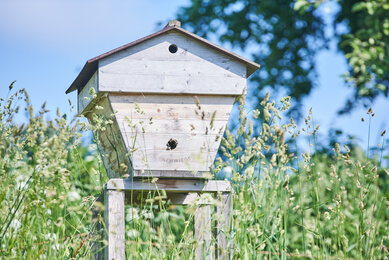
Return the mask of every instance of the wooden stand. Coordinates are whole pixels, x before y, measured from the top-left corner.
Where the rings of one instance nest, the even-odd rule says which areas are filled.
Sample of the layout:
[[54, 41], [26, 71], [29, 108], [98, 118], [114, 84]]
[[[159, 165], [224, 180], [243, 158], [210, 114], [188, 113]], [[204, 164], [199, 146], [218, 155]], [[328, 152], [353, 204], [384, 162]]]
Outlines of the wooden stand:
[[[139, 203], [139, 193], [146, 193], [149, 191], [165, 191], [167, 198], [174, 205], [187, 205], [196, 202], [200, 204], [196, 210], [194, 218], [195, 224], [195, 236], [200, 245], [196, 249], [196, 259], [212, 259], [214, 255], [219, 259], [230, 259], [231, 247], [227, 249], [227, 243], [226, 234], [230, 232], [232, 204], [231, 187], [229, 181], [209, 180], [205, 181], [200, 179], [193, 180], [183, 179], [159, 179], [153, 182], [149, 179], [133, 179], [112, 179], [107, 182], [104, 194], [104, 198], [105, 212], [104, 216], [105, 226], [105, 239], [108, 243], [104, 250], [105, 259], [125, 259], [125, 204], [126, 198], [135, 203]], [[203, 193], [208, 193], [215, 194], [219, 202], [216, 206], [216, 213], [219, 218], [215, 229], [217, 245], [214, 253], [210, 250], [211, 237], [212, 233], [211, 226], [211, 206], [208, 201], [199, 201], [199, 196]], [[95, 255], [95, 259], [102, 259], [101, 252]]]

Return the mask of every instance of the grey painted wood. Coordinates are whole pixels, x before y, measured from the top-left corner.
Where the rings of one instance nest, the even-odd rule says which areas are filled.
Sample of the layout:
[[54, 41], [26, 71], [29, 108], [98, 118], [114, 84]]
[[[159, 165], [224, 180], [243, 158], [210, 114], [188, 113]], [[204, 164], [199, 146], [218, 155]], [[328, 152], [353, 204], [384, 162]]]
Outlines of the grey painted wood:
[[118, 123], [123, 127], [124, 133], [129, 134], [136, 132], [138, 133], [159, 134], [165, 134], [170, 132], [171, 135], [172, 133], [179, 134], [189, 134], [193, 136], [202, 135], [222, 135], [226, 126], [226, 119], [213, 121], [213, 127], [211, 128], [210, 124], [210, 120], [197, 120], [197, 118], [187, 119], [180, 119], [176, 120], [172, 119], [163, 119], [153, 117], [150, 123], [147, 118], [131, 118], [131, 125], [130, 127], [127, 119], [121, 115], [117, 115]]
[[70, 93], [76, 89], [80, 89], [84, 85], [90, 76], [96, 69], [98, 61], [101, 61], [107, 57], [112, 56], [116, 54], [125, 52], [127, 50], [135, 49], [136, 47], [141, 46], [145, 43], [153, 44], [152, 40], [157, 38], [162, 35], [168, 35], [172, 36], [177, 35], [187, 39], [192, 42], [196, 43], [200, 46], [210, 49], [215, 53], [219, 53], [221, 57], [227, 57], [242, 64], [247, 67], [247, 72], [245, 76], [249, 76], [258, 69], [260, 65], [246, 59], [236, 54], [210, 42], [205, 39], [194, 34], [181, 28], [181, 27], [176, 25], [172, 26], [167, 25], [165, 28], [152, 34], [132, 42], [110, 51], [89, 60], [87, 62], [80, 73], [72, 84], [66, 92], [66, 93]]
[[106, 186], [107, 190], [124, 190], [122, 191], [149, 190], [151, 191], [156, 190], [163, 190], [173, 192], [225, 192], [231, 190], [231, 186], [228, 181], [220, 180], [211, 180], [207, 181], [199, 180], [173, 179], [159, 179], [156, 181], [140, 179], [129, 179], [111, 179], [108, 181]]
[[97, 95], [98, 91], [98, 71], [97, 73], [96, 71], [79, 94], [78, 92], [78, 112], [80, 115], [91, 102], [92, 102], [93, 98], [90, 94], [90, 89], [92, 88]]
[[[109, 99], [122, 135], [127, 149], [131, 154], [134, 170], [138, 172], [159, 172], [162, 178], [164, 171], [189, 172], [208, 171], [214, 161], [226, 125], [233, 105], [234, 97], [230, 96], [201, 96], [197, 97], [181, 95], [126, 95], [110, 94]], [[167, 144], [170, 139], [176, 140], [179, 144], [172, 150], [167, 148]], [[178, 175], [175, 177], [186, 177]]]
[[[124, 215], [125, 195], [127, 192], [127, 202], [138, 204], [145, 202], [137, 195], [142, 194], [146, 199], [148, 191], [153, 192], [164, 189], [167, 197], [163, 200], [168, 200], [174, 205], [186, 205], [195, 203], [198, 204], [194, 217], [195, 231], [195, 236], [200, 245], [196, 249], [196, 259], [213, 259], [213, 255], [218, 259], [231, 259], [232, 255], [232, 244], [228, 242], [228, 236], [231, 230], [232, 208], [232, 201], [231, 186], [228, 181], [212, 180], [207, 181], [196, 179], [188, 180], [160, 179], [151, 181], [151, 180], [140, 179], [134, 178], [133, 180], [129, 179], [110, 179], [106, 185], [105, 192], [105, 212], [106, 238], [108, 245], [105, 249], [105, 255], [106, 259], [124, 259], [125, 255]], [[206, 198], [202, 199], [200, 193], [214, 193], [220, 201], [216, 206], [217, 219], [220, 219], [216, 227], [216, 250], [214, 253], [211, 245], [212, 222], [211, 213], [211, 207], [213, 203]]]
[[[106, 57], [99, 61], [99, 90], [112, 92], [159, 93], [179, 93], [202, 94], [240, 95], [246, 85], [246, 65], [223, 54], [182, 34], [171, 32], [148, 40], [132, 47]], [[173, 54], [168, 51], [170, 44], [174, 44], [178, 46], [178, 51]]]
[[[103, 258], [102, 235], [102, 229], [101, 222], [102, 216], [100, 215], [104, 212], [101, 211], [104, 210], [100, 207], [93, 206], [92, 211], [92, 220], [93, 226], [92, 233], [90, 234], [92, 242], [91, 249], [93, 259], [98, 260], [102, 260]], [[102, 201], [101, 197], [96, 198], [96, 202], [101, 203]]]
[[231, 192], [227, 193], [223, 192], [225, 193], [218, 194], [218, 198], [221, 203], [216, 208], [216, 213], [219, 220], [217, 224], [216, 233], [217, 246], [216, 247], [216, 258], [224, 260], [228, 259], [232, 259], [232, 243], [228, 244], [227, 241], [231, 231], [232, 217], [233, 207], [232, 194]]
[[97, 144], [106, 170], [109, 178], [121, 177], [127, 175], [127, 177], [131, 175], [132, 171], [132, 164], [129, 157], [127, 155], [127, 150], [114, 115], [108, 97], [102, 95], [95, 103], [101, 108], [93, 107], [90, 112], [86, 114], [86, 116], [91, 124], [94, 124], [94, 116], [96, 116], [104, 123], [100, 123], [101, 127], [94, 132], [95, 137], [98, 141]]
[[125, 191], [109, 190], [105, 190], [104, 196], [105, 212], [105, 216], [106, 240], [108, 244], [105, 248], [105, 259], [125, 260], [125, 202]]
[[[165, 60], [184, 61], [207, 61], [235, 74], [240, 77], [246, 77], [246, 65], [233, 58], [216, 51], [213, 49], [188, 37], [177, 32], [171, 32], [148, 40], [139, 44], [126, 49], [120, 52], [115, 53], [99, 61], [99, 68], [101, 68], [124, 59], [141, 60], [148, 60], [161, 61]], [[168, 51], [169, 44], [176, 44], [179, 49], [174, 55]], [[165, 48], [157, 48], [162, 46], [162, 43]]]
[[211, 244], [211, 207], [208, 205], [199, 205], [195, 212], [194, 218], [195, 232], [195, 236], [198, 243], [196, 250], [196, 259], [199, 260], [208, 259], [212, 259], [212, 255], [213, 256], [210, 244]]
[[[199, 203], [205, 205], [212, 204], [209, 200], [202, 199], [198, 193], [185, 193], [167, 192], [166, 197], [162, 199], [170, 204], [168, 205], [189, 205], [195, 203]], [[160, 201], [158, 200], [151, 201], [149, 192], [146, 191], [132, 191], [131, 194], [128, 194], [126, 202], [130, 205], [150, 205], [150, 203], [155, 204], [159, 204]], [[155, 191], [150, 191], [151, 193]]]
[[210, 175], [209, 171], [182, 171], [162, 170], [164, 171], [158, 170], [148, 170], [144, 171], [140, 170], [135, 170], [133, 176], [136, 177], [141, 177], [156, 178], [154, 177], [163, 178], [182, 178], [186, 179], [201, 178], [207, 178], [205, 177]]
[[[211, 94], [209, 95], [168, 95], [152, 94], [136, 93], [132, 94], [124, 93], [110, 93], [109, 95], [111, 102], [116, 103], [134, 103], [141, 104], [139, 103], [160, 104], [196, 104], [196, 97], [201, 105], [205, 104], [214, 105], [230, 105], [233, 100], [234, 102], [234, 95], [217, 96]], [[229, 113], [231, 111], [226, 111]]]

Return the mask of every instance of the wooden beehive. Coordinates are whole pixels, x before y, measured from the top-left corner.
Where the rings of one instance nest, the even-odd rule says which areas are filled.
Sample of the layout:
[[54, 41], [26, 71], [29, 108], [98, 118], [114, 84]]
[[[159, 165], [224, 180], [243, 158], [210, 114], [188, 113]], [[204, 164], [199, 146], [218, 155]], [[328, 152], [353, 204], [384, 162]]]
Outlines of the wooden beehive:
[[179, 21], [173, 21], [160, 31], [89, 60], [66, 93], [78, 90], [78, 113], [87, 117], [92, 124], [100, 123], [96, 118], [110, 120], [98, 131], [99, 149], [109, 177], [136, 176], [175, 177], [184, 178], [201, 177], [208, 172], [215, 158], [235, 98], [242, 94], [246, 86], [246, 79], [260, 66], [181, 28]]

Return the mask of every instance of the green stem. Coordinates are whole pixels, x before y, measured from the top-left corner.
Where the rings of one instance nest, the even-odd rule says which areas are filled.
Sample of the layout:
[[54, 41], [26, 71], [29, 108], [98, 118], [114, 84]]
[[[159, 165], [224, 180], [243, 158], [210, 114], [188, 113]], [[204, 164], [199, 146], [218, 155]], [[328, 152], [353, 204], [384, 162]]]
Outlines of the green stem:
[[367, 158], [369, 158], [370, 143], [370, 139], [371, 123], [371, 116], [369, 113], [369, 117], [368, 132], [368, 138], [367, 153]]

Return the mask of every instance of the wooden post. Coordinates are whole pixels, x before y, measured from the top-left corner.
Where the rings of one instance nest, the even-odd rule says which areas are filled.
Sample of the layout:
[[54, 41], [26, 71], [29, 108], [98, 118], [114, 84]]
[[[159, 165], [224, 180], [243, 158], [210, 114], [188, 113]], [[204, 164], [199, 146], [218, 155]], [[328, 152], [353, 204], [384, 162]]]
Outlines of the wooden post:
[[[91, 251], [94, 259], [97, 260], [102, 260], [102, 240], [101, 242], [102, 238], [101, 222], [102, 207], [94, 205], [92, 209], [92, 223], [94, 223], [94, 228], [92, 229], [91, 238], [93, 242], [92, 241], [92, 246]], [[101, 196], [96, 199], [96, 203], [101, 203], [102, 199]]]
[[195, 230], [195, 235], [196, 239], [199, 243], [196, 249], [196, 260], [208, 259], [212, 259], [212, 252], [210, 248], [211, 238], [211, 210], [210, 205], [199, 205], [195, 212], [194, 220]]
[[232, 242], [228, 245], [227, 241], [227, 237], [231, 230], [232, 216], [233, 207], [232, 192], [224, 193], [219, 194], [219, 198], [221, 205], [216, 208], [216, 213], [219, 219], [218, 224], [217, 222], [216, 237], [217, 241], [216, 254], [216, 259], [232, 259]]
[[104, 194], [105, 214], [105, 222], [106, 234], [105, 238], [108, 244], [105, 248], [105, 260], [125, 260], [125, 214], [124, 210], [125, 192], [122, 190], [105, 190]]
[[[226, 236], [230, 231], [232, 212], [232, 205], [231, 186], [228, 181], [212, 180], [206, 181], [198, 179], [159, 179], [153, 182], [148, 179], [132, 178], [134, 179], [110, 179], [106, 186], [105, 193], [105, 211], [106, 239], [108, 244], [105, 248], [105, 259], [114, 259], [116, 260], [125, 259], [125, 238], [124, 221], [125, 217], [124, 213], [125, 193], [129, 196], [136, 198], [138, 194], [150, 191], [165, 190], [168, 199], [175, 205], [187, 205], [196, 202], [200, 204], [196, 210], [194, 218], [195, 223], [195, 236], [200, 245], [196, 249], [196, 259], [213, 259], [213, 250], [211, 250], [211, 236], [212, 232], [211, 223], [211, 206], [209, 200], [198, 200], [200, 194], [205, 193], [215, 194], [220, 201], [220, 205], [216, 206], [216, 213], [222, 217], [216, 227], [216, 235], [217, 245], [215, 255], [217, 259], [231, 259], [232, 255], [231, 246], [231, 242], [228, 249]], [[132, 200], [138, 203], [137, 199]]]

